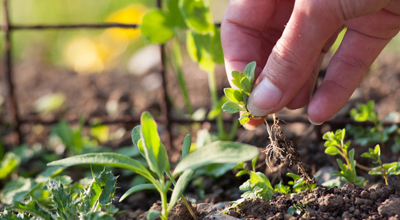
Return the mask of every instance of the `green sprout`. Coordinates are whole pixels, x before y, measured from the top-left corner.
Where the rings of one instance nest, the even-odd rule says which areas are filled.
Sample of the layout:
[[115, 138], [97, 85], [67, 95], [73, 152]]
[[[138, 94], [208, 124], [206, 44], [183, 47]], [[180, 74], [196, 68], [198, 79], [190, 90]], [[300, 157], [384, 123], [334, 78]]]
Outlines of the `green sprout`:
[[335, 133], [331, 132], [327, 132], [323, 135], [323, 139], [326, 140], [324, 145], [326, 148], [324, 153], [334, 156], [338, 154], [344, 158], [347, 164], [344, 164], [341, 159], [337, 159], [337, 162], [341, 170], [342, 171], [334, 171], [331, 175], [339, 176], [343, 177], [347, 182], [351, 182], [361, 187], [366, 181], [363, 177], [357, 176], [355, 168], [356, 162], [354, 159], [355, 149], [348, 151], [350, 145], [350, 141], [344, 143], [345, 133], [345, 129], [338, 129]]
[[398, 167], [399, 163], [398, 162], [383, 164], [380, 157], [381, 155], [381, 150], [379, 145], [376, 145], [374, 149], [370, 148], [369, 147], [369, 152], [366, 152], [361, 155], [361, 157], [373, 159], [373, 163], [375, 164], [379, 164], [379, 166], [371, 169], [369, 172], [370, 175], [382, 175], [385, 180], [386, 185], [388, 185], [388, 183], [387, 176], [391, 174], [398, 175], [399, 171], [398, 172]]
[[232, 72], [232, 78], [233, 76], [232, 82], [238, 89], [232, 88], [224, 88], [224, 92], [229, 101], [228, 101], [222, 105], [222, 111], [229, 113], [236, 113], [240, 111], [244, 112], [239, 119], [240, 124], [242, 125], [250, 121], [254, 116], [247, 109], [247, 104], [250, 94], [252, 90], [255, 74], [256, 62], [254, 61], [247, 64], [243, 72], [235, 71]]

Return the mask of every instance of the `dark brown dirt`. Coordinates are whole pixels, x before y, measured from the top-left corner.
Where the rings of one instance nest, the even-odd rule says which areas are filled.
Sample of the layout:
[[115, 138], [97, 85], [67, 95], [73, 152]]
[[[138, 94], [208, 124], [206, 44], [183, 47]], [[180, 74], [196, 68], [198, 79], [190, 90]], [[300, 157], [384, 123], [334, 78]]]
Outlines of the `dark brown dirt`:
[[[400, 215], [400, 209], [398, 208], [400, 204], [400, 197], [396, 195], [393, 187], [380, 184], [373, 188], [367, 190], [362, 188], [356, 187], [351, 183], [346, 183], [341, 189], [335, 188], [316, 187], [312, 191], [306, 190], [301, 193], [297, 194], [288, 195], [276, 193], [271, 201], [259, 200], [249, 200], [242, 206], [235, 210], [241, 219], [297, 219], [390, 219], [399, 219]], [[299, 201], [302, 205], [301, 214], [289, 215], [287, 210], [294, 204], [298, 204]]]

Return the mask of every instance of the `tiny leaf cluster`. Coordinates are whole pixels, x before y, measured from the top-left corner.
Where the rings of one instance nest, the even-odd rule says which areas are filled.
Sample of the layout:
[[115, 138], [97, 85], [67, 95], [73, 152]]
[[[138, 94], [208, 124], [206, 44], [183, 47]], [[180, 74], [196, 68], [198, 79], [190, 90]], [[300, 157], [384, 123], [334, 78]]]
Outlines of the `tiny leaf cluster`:
[[326, 140], [324, 146], [326, 146], [325, 153], [333, 156], [339, 154], [345, 159], [346, 163], [345, 165], [340, 159], [337, 159], [337, 162], [341, 170], [342, 171], [335, 171], [331, 174], [335, 176], [340, 176], [344, 178], [347, 182], [351, 182], [361, 187], [367, 181], [363, 177], [357, 176], [355, 166], [356, 166], [356, 162], [354, 159], [355, 150], [353, 149], [349, 151], [348, 150], [350, 143], [349, 141], [344, 144], [345, 133], [345, 129], [338, 129], [335, 133], [330, 131], [325, 133], [323, 136], [323, 139]]
[[254, 61], [247, 64], [243, 72], [235, 71], [232, 72], [232, 84], [237, 87], [237, 89], [233, 88], [224, 88], [224, 92], [229, 101], [228, 101], [222, 105], [222, 111], [229, 113], [236, 113], [240, 111], [244, 112], [239, 119], [240, 124], [244, 124], [250, 121], [254, 117], [247, 109], [247, 103], [253, 86], [255, 75], [256, 62]]

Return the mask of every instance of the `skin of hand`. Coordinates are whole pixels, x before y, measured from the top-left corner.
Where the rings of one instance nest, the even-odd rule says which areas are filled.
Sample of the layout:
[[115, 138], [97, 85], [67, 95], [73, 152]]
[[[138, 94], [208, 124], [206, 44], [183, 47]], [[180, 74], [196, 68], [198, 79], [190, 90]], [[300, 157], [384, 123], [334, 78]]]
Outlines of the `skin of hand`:
[[[244, 67], [251, 61], [257, 61], [255, 84], [249, 100], [248, 109], [254, 116], [264, 116], [276, 112], [285, 107], [292, 109], [304, 107], [308, 103], [308, 113], [310, 122], [314, 124], [320, 124], [334, 116], [345, 104], [361, 81], [368, 69], [386, 45], [400, 31], [400, 0], [293, 0], [231, 0], [226, 10], [221, 28], [221, 38], [225, 59], [225, 65], [229, 81], [231, 81], [231, 71], [236, 70], [243, 71]], [[329, 63], [325, 78], [312, 97], [311, 96], [324, 55], [329, 51], [337, 36], [344, 27], [348, 28], [339, 48]], [[264, 119], [251, 121], [244, 126], [250, 130], [263, 123]]]

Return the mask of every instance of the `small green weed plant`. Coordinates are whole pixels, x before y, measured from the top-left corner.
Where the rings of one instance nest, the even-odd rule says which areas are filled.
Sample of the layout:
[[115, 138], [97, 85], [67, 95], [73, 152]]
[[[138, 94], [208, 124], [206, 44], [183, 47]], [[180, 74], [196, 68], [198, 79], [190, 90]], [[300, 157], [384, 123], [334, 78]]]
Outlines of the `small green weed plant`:
[[[395, 124], [389, 127], [384, 127], [383, 124], [384, 122], [378, 120], [378, 114], [374, 110], [375, 102], [372, 100], [365, 104], [361, 104], [356, 108], [351, 109], [350, 115], [355, 121], [360, 122], [369, 122], [373, 124], [373, 126], [367, 126], [347, 125], [346, 128], [350, 134], [354, 136], [355, 141], [360, 145], [365, 146], [368, 144], [379, 144], [384, 152], [386, 152], [385, 143], [389, 140], [389, 136], [398, 130], [398, 126]], [[394, 152], [398, 151], [395, 145], [391, 148]], [[396, 140], [400, 140], [399, 138]]]
[[[8, 220], [15, 219], [32, 219], [32, 218], [48, 220], [76, 220], [80, 219], [87, 220], [110, 220], [115, 219], [111, 216], [118, 211], [112, 204], [115, 191], [117, 178], [109, 171], [103, 171], [97, 176], [93, 175], [93, 179], [86, 189], [79, 183], [69, 186], [69, 182], [66, 183], [61, 179], [50, 178], [45, 185], [38, 185], [27, 193], [25, 192], [19, 192], [13, 196], [22, 197], [18, 194], [24, 194], [21, 201], [14, 201], [12, 206], [5, 209], [0, 215], [0, 219], [4, 219]], [[47, 191], [50, 196], [46, 204], [32, 196], [38, 188], [42, 188], [42, 191]], [[14, 212], [18, 212], [18, 215], [14, 215]]]
[[388, 185], [388, 181], [387, 179], [388, 175], [399, 175], [400, 173], [399, 167], [399, 163], [397, 162], [383, 164], [381, 158], [381, 150], [379, 145], [376, 145], [374, 149], [370, 148], [369, 147], [369, 152], [366, 152], [361, 155], [361, 157], [372, 159], [374, 164], [378, 164], [380, 166], [372, 168], [369, 172], [370, 175], [380, 175], [384, 178], [386, 185]]
[[[150, 210], [147, 216], [148, 219], [155, 219], [159, 217], [162, 219], [167, 219], [169, 213], [180, 197], [185, 202], [183, 192], [189, 182], [197, 169], [210, 164], [219, 163], [235, 163], [250, 160], [259, 154], [259, 150], [252, 146], [238, 143], [217, 141], [189, 153], [191, 142], [190, 134], [186, 136], [182, 148], [182, 159], [175, 168], [173, 172], [170, 169], [170, 165], [165, 147], [161, 142], [157, 130], [157, 126], [153, 117], [147, 111], [141, 115], [141, 125], [136, 126], [132, 131], [132, 140], [148, 164], [148, 168], [142, 165], [139, 161], [123, 155], [115, 153], [92, 153], [74, 156], [49, 163], [48, 166], [62, 166], [67, 167], [82, 164], [88, 164], [107, 165], [131, 170], [142, 176], [150, 182], [150, 184], [141, 184], [134, 186], [130, 189], [121, 197], [120, 201], [135, 192], [147, 189], [154, 189], [158, 191], [161, 197], [162, 211]], [[167, 192], [172, 191], [171, 196], [168, 203]], [[192, 210], [187, 204], [189, 211]]]
[[325, 153], [333, 156], [338, 155], [342, 156], [345, 160], [345, 164], [337, 157], [337, 162], [341, 170], [342, 171], [334, 171], [331, 175], [343, 177], [347, 182], [352, 182], [358, 186], [362, 187], [366, 181], [363, 177], [357, 175], [355, 167], [356, 167], [356, 162], [354, 159], [355, 150], [353, 149], [349, 151], [350, 144], [351, 142], [349, 141], [345, 143], [344, 141], [346, 130], [344, 129], [340, 129], [335, 132], [330, 132], [332, 131], [327, 132], [323, 135], [323, 139], [326, 140], [324, 145], [326, 148]]

